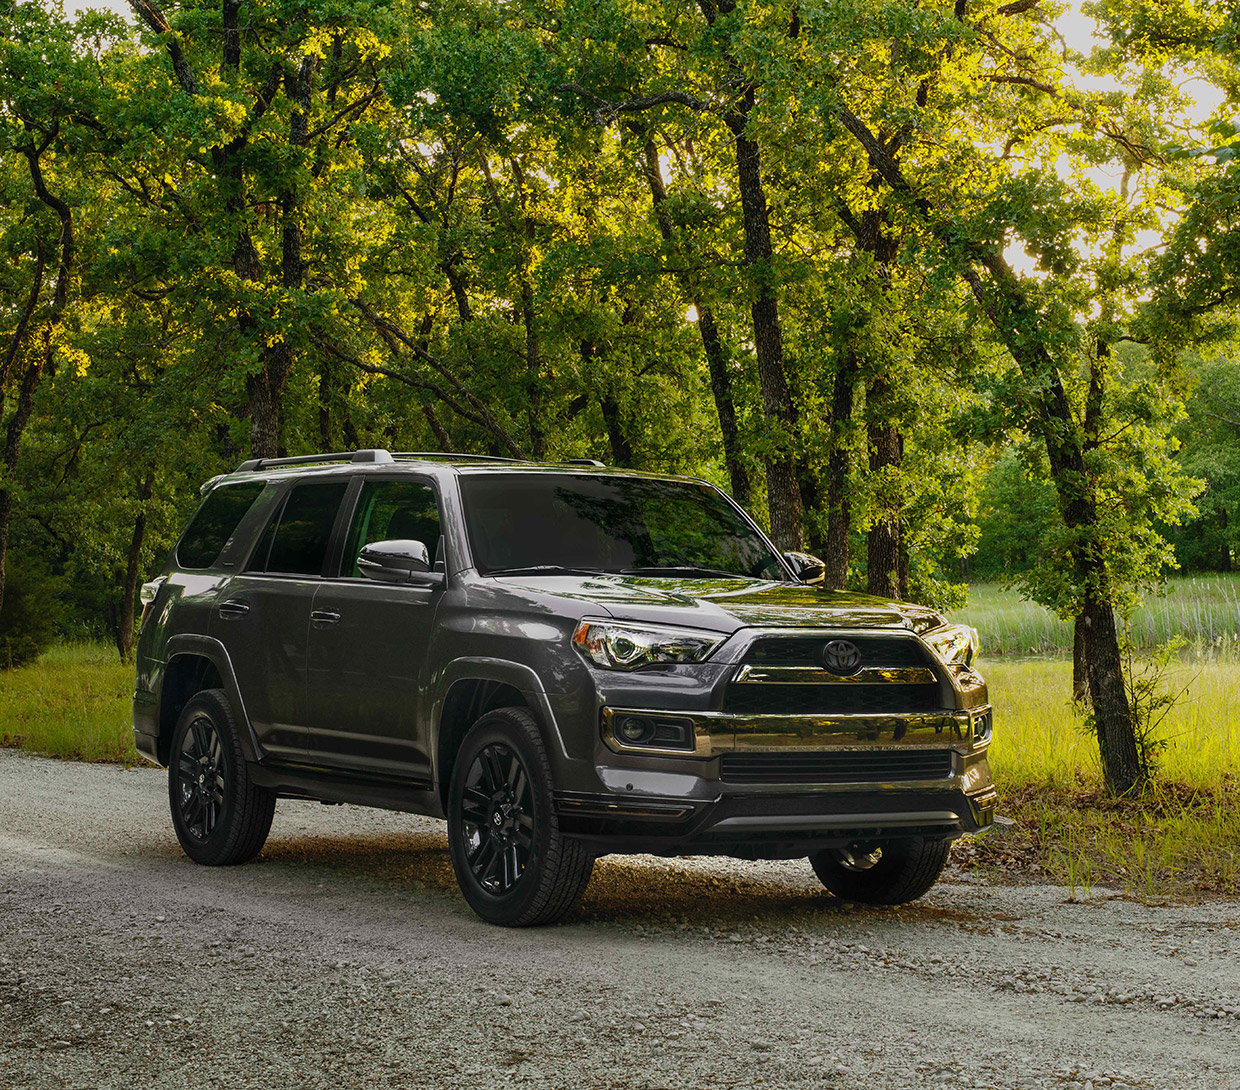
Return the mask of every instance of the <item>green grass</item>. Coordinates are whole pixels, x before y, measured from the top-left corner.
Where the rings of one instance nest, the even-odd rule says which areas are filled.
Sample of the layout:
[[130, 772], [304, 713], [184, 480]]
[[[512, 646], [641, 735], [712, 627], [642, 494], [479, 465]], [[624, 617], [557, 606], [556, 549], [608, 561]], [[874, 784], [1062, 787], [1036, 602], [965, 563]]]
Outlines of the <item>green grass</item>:
[[1082, 890], [1101, 883], [1144, 897], [1191, 894], [1202, 891], [1230, 895], [1240, 894], [1240, 662], [1220, 658], [1174, 664], [1165, 675], [1169, 688], [1189, 690], [1165, 721], [1162, 734], [1168, 745], [1160, 757], [1157, 782], [1149, 793], [1134, 800], [1112, 800], [1103, 795], [1097, 743], [1083, 728], [1070, 700], [1071, 663], [1068, 659], [984, 659], [978, 664], [989, 685], [996, 716], [990, 763], [1001, 795], [1000, 812], [1018, 822], [1012, 834], [978, 842], [975, 859], [998, 870], [1040, 875]]
[[[1234, 656], [1240, 653], [1240, 574], [1214, 574], [1171, 579], [1129, 619], [1132, 642], [1138, 647], [1151, 648], [1161, 646], [1178, 637], [1186, 641], [1185, 652], [1201, 658], [1215, 655]], [[1023, 600], [1017, 591], [994, 584], [970, 585], [968, 606], [952, 614], [954, 619], [977, 627], [986, 655], [1036, 655], [1072, 653], [1073, 627], [1038, 605]]]
[[56, 757], [87, 761], [132, 764], [140, 760], [133, 743], [132, 722], [133, 665], [121, 663], [115, 649], [103, 644], [73, 643], [54, 646], [34, 664], [0, 672], [0, 745]]

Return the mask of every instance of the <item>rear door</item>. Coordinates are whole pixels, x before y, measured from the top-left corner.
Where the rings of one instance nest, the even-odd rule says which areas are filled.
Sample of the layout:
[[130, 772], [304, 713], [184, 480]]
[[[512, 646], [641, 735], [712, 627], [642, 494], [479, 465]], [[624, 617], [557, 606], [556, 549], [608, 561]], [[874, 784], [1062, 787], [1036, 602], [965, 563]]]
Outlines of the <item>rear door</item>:
[[359, 484], [337, 576], [324, 581], [315, 594], [309, 632], [310, 740], [314, 762], [336, 769], [430, 784], [430, 758], [421, 703], [434, 613], [443, 589], [376, 582], [360, 574], [355, 559], [363, 546], [381, 540], [406, 539], [423, 541], [436, 571], [444, 568], [439, 502], [432, 481], [404, 475], [399, 478], [365, 477]]
[[307, 637], [313, 598], [322, 581], [333, 530], [348, 485], [347, 479], [296, 483], [277, 506], [244, 571], [232, 579], [216, 604], [212, 632], [227, 648], [247, 712], [265, 754], [279, 761], [303, 763], [308, 755], [307, 704]]

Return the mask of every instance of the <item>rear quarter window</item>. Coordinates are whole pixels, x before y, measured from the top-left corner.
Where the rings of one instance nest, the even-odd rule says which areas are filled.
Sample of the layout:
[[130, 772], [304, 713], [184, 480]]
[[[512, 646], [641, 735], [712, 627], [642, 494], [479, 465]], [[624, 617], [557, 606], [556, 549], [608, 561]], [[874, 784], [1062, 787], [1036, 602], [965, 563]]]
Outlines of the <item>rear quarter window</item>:
[[179, 566], [188, 569], [208, 569], [215, 561], [243, 518], [265, 487], [264, 481], [220, 485], [210, 492], [196, 512], [177, 545], [176, 559]]

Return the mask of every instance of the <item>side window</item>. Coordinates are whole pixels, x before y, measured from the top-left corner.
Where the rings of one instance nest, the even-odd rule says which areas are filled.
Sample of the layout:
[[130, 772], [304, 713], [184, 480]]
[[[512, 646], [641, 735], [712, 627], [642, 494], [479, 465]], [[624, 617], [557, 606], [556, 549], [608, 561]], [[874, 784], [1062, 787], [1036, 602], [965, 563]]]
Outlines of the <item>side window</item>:
[[280, 510], [273, 518], [258, 545], [247, 570], [284, 574], [321, 576], [336, 514], [347, 487], [347, 481], [335, 481], [304, 484], [293, 487]]
[[433, 488], [428, 484], [410, 481], [379, 480], [366, 482], [362, 488], [348, 537], [343, 562], [343, 575], [361, 578], [356, 558], [363, 547], [378, 541], [404, 539], [421, 541], [428, 549], [433, 567], [441, 559], [438, 554], [441, 531], [438, 506]]
[[218, 486], [209, 493], [196, 512], [177, 545], [176, 558], [179, 566], [189, 569], [205, 569], [213, 564], [245, 515], [266, 485], [262, 480]]

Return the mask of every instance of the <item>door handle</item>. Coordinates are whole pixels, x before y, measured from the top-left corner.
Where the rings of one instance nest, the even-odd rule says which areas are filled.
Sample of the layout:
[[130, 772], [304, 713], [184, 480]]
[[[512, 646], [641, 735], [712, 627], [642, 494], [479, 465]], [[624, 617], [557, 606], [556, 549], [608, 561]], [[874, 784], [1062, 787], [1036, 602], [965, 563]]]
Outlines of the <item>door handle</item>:
[[229, 600], [218, 606], [217, 611], [220, 616], [226, 618], [238, 618], [247, 614], [250, 608], [249, 604], [240, 600]]
[[338, 612], [327, 610], [313, 610], [310, 615], [312, 623], [318, 627], [322, 627], [334, 624], [340, 621], [342, 615]]

